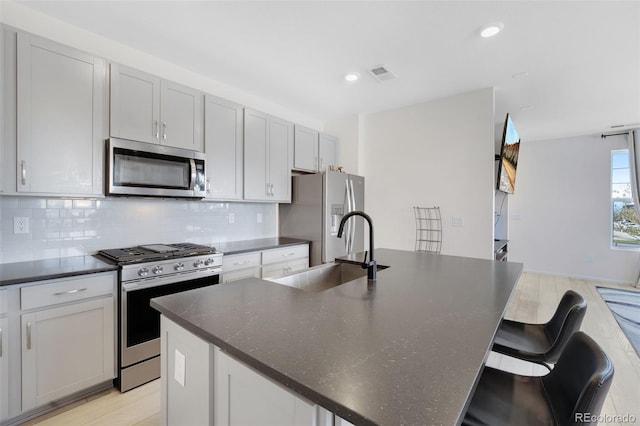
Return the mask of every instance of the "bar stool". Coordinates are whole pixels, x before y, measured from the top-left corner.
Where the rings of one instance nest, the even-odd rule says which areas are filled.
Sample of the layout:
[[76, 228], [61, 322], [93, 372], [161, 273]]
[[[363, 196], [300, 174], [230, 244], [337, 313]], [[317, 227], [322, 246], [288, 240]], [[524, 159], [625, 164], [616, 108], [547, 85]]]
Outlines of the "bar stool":
[[415, 251], [420, 252], [440, 253], [442, 242], [442, 227], [440, 211], [439, 207], [414, 207], [414, 211], [416, 223], [416, 234]]
[[612, 381], [614, 368], [609, 358], [596, 342], [582, 332], [576, 332], [571, 337], [552, 371], [544, 376], [523, 376], [488, 367], [484, 368], [462, 424], [469, 426], [488, 425], [492, 426], [511, 425], [581, 425], [594, 424], [590, 421], [598, 417]]
[[497, 331], [492, 350], [499, 353], [542, 365], [551, 370], [549, 364], [555, 364], [572, 334], [580, 329], [583, 320], [586, 312], [587, 304], [583, 297], [572, 290], [568, 290], [563, 296], [552, 318], [545, 324], [530, 324], [504, 319]]

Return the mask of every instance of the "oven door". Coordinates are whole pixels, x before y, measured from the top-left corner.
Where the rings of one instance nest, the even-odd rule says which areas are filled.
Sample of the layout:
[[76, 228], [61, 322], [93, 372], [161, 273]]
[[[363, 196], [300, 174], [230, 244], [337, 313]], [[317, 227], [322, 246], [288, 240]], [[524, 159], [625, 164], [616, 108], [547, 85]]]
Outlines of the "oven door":
[[[219, 274], [203, 276], [193, 273], [199, 277], [178, 282], [165, 283], [166, 280], [159, 279], [157, 286], [152, 280], [142, 285], [138, 283], [130, 285], [123, 283], [121, 294], [121, 367], [123, 368], [156, 356], [160, 355], [160, 313], [150, 306], [150, 300], [153, 298], [212, 285], [219, 284]], [[184, 279], [184, 275], [179, 277]]]

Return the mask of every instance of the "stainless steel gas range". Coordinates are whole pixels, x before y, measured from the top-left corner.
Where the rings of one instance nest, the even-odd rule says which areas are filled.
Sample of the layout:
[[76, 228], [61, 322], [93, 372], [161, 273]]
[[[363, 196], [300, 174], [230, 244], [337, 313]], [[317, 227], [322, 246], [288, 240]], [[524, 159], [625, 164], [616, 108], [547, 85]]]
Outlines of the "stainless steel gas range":
[[160, 314], [149, 306], [150, 299], [202, 287], [218, 284], [222, 266], [222, 254], [212, 247], [188, 243], [180, 244], [157, 244], [118, 249], [100, 250], [96, 256], [119, 265], [119, 329], [118, 377], [115, 383], [123, 392], [160, 377]]

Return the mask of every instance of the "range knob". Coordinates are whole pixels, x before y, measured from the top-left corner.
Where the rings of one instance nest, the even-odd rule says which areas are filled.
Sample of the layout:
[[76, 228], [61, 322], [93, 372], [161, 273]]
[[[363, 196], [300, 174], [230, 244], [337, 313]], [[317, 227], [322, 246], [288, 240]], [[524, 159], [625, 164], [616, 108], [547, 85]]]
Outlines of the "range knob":
[[197, 260], [193, 263], [194, 267], [198, 268], [203, 266], [204, 265], [204, 261], [201, 259]]
[[184, 268], [184, 264], [181, 262], [178, 263], [174, 265], [174, 269], [177, 271], [182, 271]]
[[153, 269], [153, 273], [155, 274], [159, 274], [163, 272], [163, 267], [161, 266], [155, 266]]
[[139, 268], [138, 275], [142, 277], [149, 275], [149, 269], [145, 267], [140, 269]]
[[214, 259], [210, 258], [209, 258], [205, 260], [205, 265], [208, 266], [212, 265], [214, 263]]

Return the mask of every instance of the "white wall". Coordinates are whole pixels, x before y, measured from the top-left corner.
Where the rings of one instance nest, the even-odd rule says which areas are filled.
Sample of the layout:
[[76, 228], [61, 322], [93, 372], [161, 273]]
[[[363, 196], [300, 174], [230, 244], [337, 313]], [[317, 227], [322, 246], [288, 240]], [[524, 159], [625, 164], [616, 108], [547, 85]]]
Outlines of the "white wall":
[[338, 165], [343, 167], [347, 173], [360, 174], [359, 154], [358, 150], [359, 146], [359, 128], [360, 122], [358, 114], [342, 118], [324, 124], [323, 131], [339, 138], [339, 158]]
[[[413, 250], [415, 241], [415, 222], [412, 206], [440, 206], [443, 219], [443, 240], [442, 253], [488, 259], [493, 257], [494, 167], [494, 90], [489, 88], [443, 99], [378, 113], [361, 115], [359, 128], [360, 170], [366, 178], [366, 209], [374, 219], [376, 234], [376, 246], [409, 250]], [[464, 222], [464, 227], [452, 227], [452, 217], [461, 217]]]
[[564, 139], [530, 142], [526, 141], [521, 144], [515, 194], [510, 196], [509, 205], [510, 222], [509, 229], [509, 260], [523, 262], [526, 270], [561, 275], [617, 282], [631, 282], [640, 258], [640, 252], [611, 248], [610, 150], [626, 148], [624, 137], [613, 137], [602, 140], [598, 134]]
[[118, 63], [126, 65], [203, 91], [282, 118], [312, 128], [321, 129], [322, 121], [302, 114], [296, 111], [244, 91], [219, 82], [143, 52], [69, 24], [9, 0], [0, 0], [0, 22], [90, 53]]

